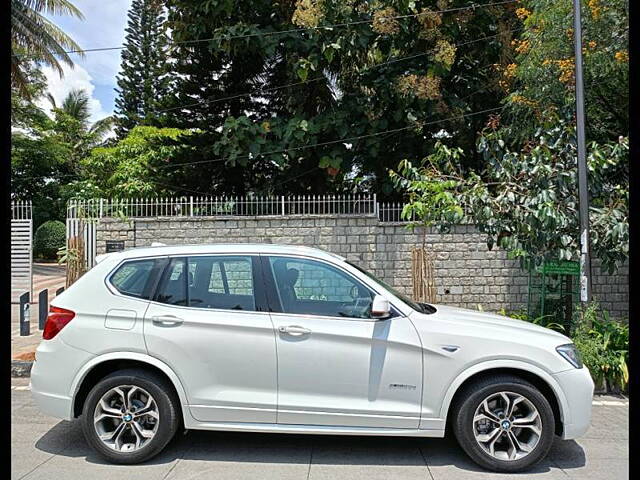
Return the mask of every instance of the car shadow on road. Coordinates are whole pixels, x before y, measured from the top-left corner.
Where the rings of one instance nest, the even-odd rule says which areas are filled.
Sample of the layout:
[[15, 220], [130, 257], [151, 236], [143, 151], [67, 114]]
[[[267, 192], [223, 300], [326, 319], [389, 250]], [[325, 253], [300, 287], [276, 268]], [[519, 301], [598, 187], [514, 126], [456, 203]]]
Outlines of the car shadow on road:
[[[314, 465], [403, 466], [450, 466], [473, 472], [485, 471], [469, 459], [451, 436], [443, 439], [396, 437], [310, 435], [193, 431], [178, 434], [161, 454], [148, 461], [144, 465], [158, 465], [171, 463], [179, 459], [196, 461], [307, 464], [311, 460]], [[36, 441], [36, 448], [47, 453], [74, 458], [84, 458], [87, 462], [97, 464], [109, 464], [102, 457], [98, 456], [86, 442], [83, 435], [80, 422], [76, 420], [72, 422], [62, 421], [57, 424]], [[553, 468], [570, 469], [582, 467], [586, 464], [585, 451], [576, 441], [564, 441], [556, 438], [547, 458], [527, 473], [545, 473]]]

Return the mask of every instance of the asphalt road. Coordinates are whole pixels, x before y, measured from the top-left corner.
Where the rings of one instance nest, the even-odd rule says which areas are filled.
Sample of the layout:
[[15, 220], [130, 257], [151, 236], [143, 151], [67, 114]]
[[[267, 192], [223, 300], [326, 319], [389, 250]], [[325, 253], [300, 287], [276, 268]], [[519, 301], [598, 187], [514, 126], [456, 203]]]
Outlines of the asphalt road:
[[315, 436], [241, 433], [193, 432], [178, 435], [163, 453], [146, 464], [134, 466], [119, 466], [106, 464], [86, 445], [79, 423], [62, 421], [43, 416], [36, 408], [27, 389], [28, 379], [14, 379], [12, 390], [12, 479], [126, 480], [265, 479], [360, 479], [481, 480], [514, 478], [525, 479], [598, 479], [615, 480], [628, 478], [628, 403], [617, 398], [599, 397], [594, 407], [592, 426], [586, 436], [577, 441], [556, 440], [548, 457], [532, 471], [518, 475], [490, 474], [475, 466], [459, 448], [453, 439], [422, 439], [383, 437]]

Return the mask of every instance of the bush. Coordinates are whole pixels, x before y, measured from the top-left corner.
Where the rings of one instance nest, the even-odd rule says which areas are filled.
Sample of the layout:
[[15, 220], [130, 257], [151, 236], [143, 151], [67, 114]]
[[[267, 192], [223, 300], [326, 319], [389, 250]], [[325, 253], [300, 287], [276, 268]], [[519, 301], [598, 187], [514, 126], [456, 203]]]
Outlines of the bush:
[[64, 223], [57, 221], [48, 221], [39, 226], [35, 233], [34, 244], [34, 257], [55, 260], [59, 249], [65, 246], [66, 240], [66, 227]]
[[573, 340], [581, 354], [584, 363], [590, 371], [597, 387], [623, 391], [627, 391], [629, 378], [628, 367], [629, 337], [629, 328], [627, 323], [611, 320], [607, 312], [600, 309], [597, 303], [592, 303], [586, 308], [576, 313], [576, 326], [573, 336]]

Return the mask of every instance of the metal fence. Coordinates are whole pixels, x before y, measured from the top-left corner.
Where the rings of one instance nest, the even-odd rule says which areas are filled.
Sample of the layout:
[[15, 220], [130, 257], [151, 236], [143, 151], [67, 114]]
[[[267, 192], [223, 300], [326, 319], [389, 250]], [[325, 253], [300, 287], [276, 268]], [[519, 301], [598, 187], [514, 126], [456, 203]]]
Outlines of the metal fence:
[[97, 220], [108, 217], [124, 219], [158, 217], [194, 217], [265, 216], [305, 216], [328, 215], [361, 216], [378, 216], [379, 205], [374, 194], [355, 194], [351, 195], [307, 195], [285, 196], [222, 196], [163, 198], [165, 197], [143, 198], [71, 200], [67, 207], [67, 243], [72, 236], [81, 238], [84, 245], [84, 255], [87, 268], [94, 267], [97, 252], [96, 229]]
[[254, 216], [277, 215], [281, 216], [298, 215], [375, 215], [377, 211], [376, 195], [354, 194], [352, 195], [308, 195], [286, 196], [221, 196], [199, 197], [108, 199], [72, 200], [68, 206], [68, 218], [76, 218], [95, 219], [107, 217], [136, 218], [145, 217]]
[[385, 223], [408, 223], [408, 220], [402, 219], [402, 211], [405, 205], [404, 203], [396, 202], [382, 202], [378, 204], [378, 217], [380, 222]]
[[18, 303], [21, 295], [26, 291], [29, 293], [29, 300], [31, 300], [32, 288], [32, 206], [31, 201], [15, 201], [11, 203], [12, 216], [11, 223], [11, 303]]

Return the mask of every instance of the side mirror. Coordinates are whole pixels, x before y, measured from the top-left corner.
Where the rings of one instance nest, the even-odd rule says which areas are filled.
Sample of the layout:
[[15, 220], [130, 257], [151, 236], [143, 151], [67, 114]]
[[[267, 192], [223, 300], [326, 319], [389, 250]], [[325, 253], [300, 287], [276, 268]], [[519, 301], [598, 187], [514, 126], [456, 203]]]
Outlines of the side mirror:
[[371, 310], [371, 314], [372, 318], [377, 318], [382, 319], [390, 317], [390, 305], [388, 300], [384, 297], [380, 295], [375, 295], [372, 303]]

